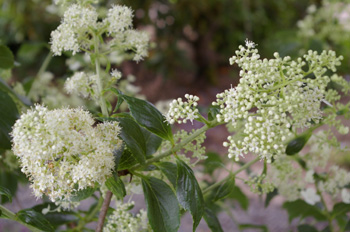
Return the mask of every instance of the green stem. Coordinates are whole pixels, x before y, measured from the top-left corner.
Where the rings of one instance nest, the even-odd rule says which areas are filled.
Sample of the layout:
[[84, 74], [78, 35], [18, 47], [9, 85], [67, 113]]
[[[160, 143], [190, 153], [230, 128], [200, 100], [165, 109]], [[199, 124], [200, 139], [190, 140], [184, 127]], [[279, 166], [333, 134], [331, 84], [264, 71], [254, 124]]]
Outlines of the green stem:
[[[47, 55], [38, 72], [35, 78], [37, 80], [40, 76], [44, 75], [43, 74], [46, 70], [53, 56], [52, 52], [50, 51]], [[28, 93], [28, 97], [30, 95], [31, 89], [30, 89]]]
[[172, 148], [164, 152], [153, 158], [147, 160], [145, 164], [143, 165], [139, 164], [129, 169], [132, 171], [151, 164], [160, 160], [178, 151], [184, 147], [187, 144], [192, 141], [197, 137], [211, 128], [221, 124], [215, 120], [211, 122], [198, 129]]
[[226, 182], [232, 175], [236, 175], [242, 171], [246, 169], [260, 160], [260, 157], [256, 157], [255, 159], [247, 163], [242, 166], [237, 170], [222, 180], [212, 185], [207, 187], [208, 188], [203, 189], [202, 193], [205, 194], [209, 193], [212, 190], [218, 187], [222, 184]]
[[39, 229], [23, 222], [11, 211], [4, 207], [5, 206], [0, 205], [0, 210], [2, 215], [1, 216], [13, 221], [15, 221], [25, 226], [31, 230], [31, 231], [35, 232], [39, 232], [43, 231]]
[[97, 35], [95, 35], [94, 38], [94, 44], [95, 66], [97, 78], [96, 79], [98, 91], [98, 96], [102, 113], [104, 116], [108, 117], [108, 113], [107, 106], [105, 100], [103, 96], [103, 87], [101, 77], [101, 69], [99, 57], [99, 40]]
[[100, 197], [98, 202], [97, 204], [92, 211], [88, 214], [84, 220], [80, 220], [78, 225], [75, 229], [75, 231], [82, 231], [82, 230], [87, 223], [91, 222], [97, 213], [101, 208], [104, 200], [102, 199], [104, 198]]
[[331, 214], [328, 208], [327, 207], [326, 203], [322, 194], [318, 187], [318, 185], [319, 184], [315, 183], [316, 189], [319, 196], [320, 196], [321, 202], [324, 206], [324, 210], [329, 224], [329, 228], [331, 232], [334, 232], [335, 231], [333, 225], [332, 221], [333, 222]]

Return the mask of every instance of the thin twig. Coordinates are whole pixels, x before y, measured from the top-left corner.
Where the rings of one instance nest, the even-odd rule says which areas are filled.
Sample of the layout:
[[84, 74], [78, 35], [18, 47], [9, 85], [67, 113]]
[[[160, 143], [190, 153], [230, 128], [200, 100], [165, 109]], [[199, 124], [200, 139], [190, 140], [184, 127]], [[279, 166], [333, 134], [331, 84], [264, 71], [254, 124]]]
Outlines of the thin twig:
[[107, 191], [102, 207], [99, 215], [98, 224], [96, 230], [96, 232], [102, 232], [103, 227], [105, 218], [107, 213], [107, 211], [109, 207], [112, 196], [112, 192], [111, 191]]

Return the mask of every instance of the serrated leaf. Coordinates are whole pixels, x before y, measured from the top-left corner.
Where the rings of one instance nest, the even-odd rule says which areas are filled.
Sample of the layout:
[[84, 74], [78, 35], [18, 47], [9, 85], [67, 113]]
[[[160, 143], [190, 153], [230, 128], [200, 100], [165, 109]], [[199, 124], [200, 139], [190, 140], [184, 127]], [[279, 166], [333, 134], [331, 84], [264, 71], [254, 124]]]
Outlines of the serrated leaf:
[[120, 136], [123, 140], [128, 148], [132, 153], [137, 160], [138, 161], [142, 164], [144, 164], [146, 159], [146, 145], [144, 137], [140, 127], [134, 120], [127, 118], [118, 118], [118, 120], [122, 129]]
[[14, 65], [14, 57], [12, 52], [8, 47], [4, 45], [0, 45], [0, 68], [5, 69], [9, 69], [13, 67]]
[[124, 150], [119, 163], [117, 171], [118, 170], [124, 170], [130, 168], [138, 163], [138, 162], [131, 152], [129, 150], [125, 149]]
[[318, 230], [314, 227], [310, 225], [306, 224], [302, 224], [304, 225], [299, 225], [298, 228], [298, 232], [318, 232]]
[[146, 146], [146, 156], [150, 156], [154, 154], [158, 149], [160, 146], [162, 142], [162, 138], [152, 133], [144, 128], [141, 127], [142, 134], [143, 134]]
[[116, 196], [120, 199], [122, 199], [125, 197], [126, 193], [126, 190], [123, 181], [114, 173], [112, 177], [108, 178], [105, 183], [106, 187]]
[[235, 176], [231, 176], [226, 182], [222, 184], [218, 187], [213, 200], [216, 201], [221, 200], [227, 197], [234, 191], [235, 181]]
[[181, 160], [177, 159], [177, 181], [176, 188], [178, 201], [183, 208], [188, 211], [192, 214], [193, 222], [193, 232], [196, 229], [203, 215], [204, 211], [204, 201], [203, 197], [202, 192], [192, 170], [188, 165]]
[[265, 207], [265, 208], [268, 207], [268, 206], [270, 202], [274, 197], [278, 195], [278, 190], [275, 188], [273, 191], [266, 194]]
[[163, 181], [153, 177], [147, 177], [143, 176], [142, 179], [142, 185], [144, 193], [146, 203], [147, 207], [147, 213], [150, 225], [154, 231], [158, 232], [177, 232], [180, 224], [180, 211], [179, 207], [178, 202], [174, 193], [170, 187]]
[[80, 191], [75, 192], [73, 196], [70, 197], [70, 201], [79, 202], [90, 197], [96, 190], [96, 189], [91, 187], [87, 187], [87, 188], [79, 190]]
[[0, 186], [0, 195], [3, 195], [7, 197], [10, 203], [11, 201], [12, 203], [12, 195], [9, 189], [8, 189], [4, 187]]
[[173, 186], [175, 188], [176, 188], [177, 176], [177, 165], [173, 163], [169, 162], [160, 162], [155, 164], [159, 169], [168, 179]]
[[247, 210], [249, 206], [249, 200], [246, 196], [241, 190], [238, 186], [234, 186], [233, 191], [229, 194], [229, 198], [237, 200], [238, 202], [244, 210]]
[[312, 205], [307, 204], [305, 201], [299, 199], [299, 200], [288, 202], [283, 203], [283, 208], [286, 209], [289, 215], [289, 221], [293, 220], [294, 218], [299, 217], [302, 219], [306, 217], [313, 217], [319, 221], [326, 221], [327, 217], [316, 207]]
[[124, 100], [126, 101], [129, 106], [132, 115], [138, 123], [144, 127], [148, 130], [162, 138], [173, 142], [173, 137], [170, 125], [166, 122], [165, 118], [154, 105], [147, 101], [132, 97], [123, 95]]
[[289, 155], [293, 155], [301, 151], [305, 145], [308, 141], [312, 134], [313, 133], [309, 132], [304, 134], [303, 134], [291, 140], [288, 144], [286, 148], [286, 154]]
[[0, 143], [0, 148], [7, 149], [11, 149], [11, 138], [9, 134], [12, 130], [12, 127], [17, 119], [19, 118], [19, 116], [16, 104], [15, 104], [10, 96], [5, 92], [1, 90], [0, 91]]
[[205, 208], [203, 216], [209, 228], [210, 228], [212, 232], [223, 232], [223, 230], [219, 221], [214, 212], [208, 208]]
[[39, 229], [43, 231], [53, 232], [55, 230], [54, 228], [46, 218], [41, 214], [37, 212], [32, 209], [25, 209], [27, 210], [22, 210], [18, 212], [16, 214], [19, 219], [23, 222]]

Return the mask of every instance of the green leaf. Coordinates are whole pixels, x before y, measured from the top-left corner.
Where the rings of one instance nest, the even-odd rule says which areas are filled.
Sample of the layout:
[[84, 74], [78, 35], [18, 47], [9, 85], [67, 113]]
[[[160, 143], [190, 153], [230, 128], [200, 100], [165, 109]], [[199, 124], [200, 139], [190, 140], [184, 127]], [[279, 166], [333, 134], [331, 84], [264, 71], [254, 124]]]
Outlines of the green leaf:
[[267, 227], [268, 226], [262, 225], [246, 224], [241, 224], [238, 226], [240, 230], [245, 229], [251, 228], [254, 229], [261, 229], [261, 231], [266, 232], [268, 232], [269, 231]]
[[126, 190], [123, 181], [114, 173], [112, 177], [108, 178], [105, 183], [105, 184], [110, 191], [116, 196], [118, 197], [116, 198], [122, 199], [125, 197], [126, 193]]
[[12, 201], [12, 195], [9, 189], [5, 188], [1, 186], [0, 187], [0, 195], [2, 195], [6, 196], [9, 200], [11, 203]]
[[70, 201], [79, 202], [90, 197], [96, 190], [96, 189], [91, 187], [87, 187], [87, 188], [79, 190], [72, 196], [71, 195]]
[[204, 162], [204, 172], [208, 173], [208, 174], [212, 175], [214, 171], [218, 168], [223, 166], [223, 163], [221, 159], [220, 155], [214, 152], [209, 152], [206, 154], [207, 158]]
[[150, 156], [154, 154], [158, 149], [162, 142], [162, 138], [161, 138], [154, 134], [144, 128], [141, 127], [142, 134], [143, 134], [146, 146], [146, 156]]
[[124, 149], [123, 153], [120, 159], [120, 160], [117, 171], [118, 170], [124, 170], [130, 168], [138, 163], [138, 162], [131, 152], [129, 150], [125, 149]]
[[[5, 188], [8, 190], [9, 190], [11, 196], [15, 196], [16, 194], [17, 189], [18, 185], [18, 176], [16, 176], [13, 172], [1, 171], [0, 172], [0, 179], [1, 187]], [[3, 204], [10, 201], [11, 200], [7, 197], [1, 197], [1, 204]]]
[[11, 138], [9, 134], [12, 130], [12, 127], [17, 119], [19, 118], [18, 111], [16, 105], [13, 101], [11, 97], [5, 92], [1, 90], [0, 91], [0, 143], [0, 148], [7, 149], [11, 149]]
[[216, 201], [223, 199], [227, 197], [233, 192], [235, 184], [235, 176], [231, 176], [227, 181], [219, 186], [217, 190], [213, 200]]
[[132, 115], [138, 123], [144, 127], [148, 130], [162, 138], [173, 142], [173, 137], [170, 125], [166, 122], [165, 118], [154, 105], [147, 101], [132, 97], [123, 95], [124, 100], [126, 101], [129, 106]]
[[36, 61], [37, 60], [32, 58], [35, 57], [37, 57], [39, 54], [48, 44], [43, 42], [30, 42], [28, 43], [23, 43], [19, 49], [17, 53], [17, 58], [20, 60], [32, 63]]
[[1, 90], [8, 93], [9, 94], [13, 95], [11, 96], [13, 97], [19, 101], [20, 101], [24, 104], [28, 106], [32, 105], [31, 101], [27, 98], [23, 96], [19, 95], [14, 91], [13, 90], [5, 81], [0, 78], [0, 90]]
[[350, 204], [346, 204], [341, 202], [342, 203], [339, 203], [335, 204], [331, 213], [332, 218], [339, 216], [342, 216], [349, 212], [350, 212]]
[[275, 189], [271, 192], [267, 193], [265, 203], [265, 208], [268, 207], [268, 206], [270, 202], [274, 197], [278, 195], [278, 191], [279, 190]]
[[310, 225], [306, 224], [302, 224], [304, 225], [299, 225], [298, 228], [298, 232], [318, 232], [318, 230], [314, 227]]
[[223, 232], [223, 230], [220, 223], [218, 219], [214, 213], [213, 211], [208, 208], [205, 208], [203, 216], [205, 221], [206, 221], [208, 226], [211, 230], [213, 232]]
[[249, 206], [249, 201], [247, 197], [245, 195], [238, 186], [234, 186], [233, 191], [229, 194], [229, 198], [237, 200], [238, 202], [244, 210], [247, 210]]
[[299, 217], [302, 219], [306, 217], [313, 217], [319, 221], [326, 221], [327, 219], [325, 215], [316, 207], [312, 205], [307, 204], [305, 201], [299, 199], [299, 200], [294, 201], [290, 202], [286, 202], [283, 204], [283, 208], [284, 208], [288, 211], [289, 217], [289, 221], [293, 220], [294, 218]]
[[[56, 228], [62, 225], [72, 222], [78, 221], [80, 219], [76, 216], [75, 216], [73, 212], [67, 211], [63, 211], [59, 212], [55, 211], [53, 212], [47, 212], [49, 213], [43, 215], [50, 223], [52, 226]], [[45, 203], [37, 205], [31, 208], [35, 211], [39, 213], [42, 213], [42, 210], [49, 207], [51, 211], [52, 210], [54, 210], [59, 206], [57, 206], [53, 203], [49, 202], [51, 203]]]
[[41, 230], [50, 232], [55, 230], [54, 228], [46, 218], [41, 214], [37, 212], [32, 209], [27, 209], [19, 211], [17, 214], [16, 214], [19, 219], [23, 222], [27, 224], [31, 225]]
[[127, 118], [117, 118], [120, 123], [121, 128], [122, 126], [122, 130], [120, 135], [127, 147], [132, 153], [137, 160], [142, 164], [144, 164], [146, 159], [146, 144], [145, 139], [141, 130], [141, 128], [134, 120]]
[[212, 121], [216, 119], [216, 115], [220, 113], [220, 107], [218, 106], [212, 106], [209, 108], [208, 117], [209, 121]]
[[168, 179], [173, 186], [175, 188], [176, 188], [177, 176], [177, 165], [173, 163], [169, 162], [160, 162], [155, 164], [160, 170]]
[[179, 207], [178, 202], [174, 193], [170, 187], [166, 183], [161, 180], [157, 179], [153, 177], [148, 177], [142, 176], [142, 185], [144, 193], [146, 203], [147, 207], [147, 213], [149, 220], [149, 222], [153, 230], [157, 232], [177, 232], [180, 224], [180, 211]]
[[202, 192], [192, 170], [188, 165], [181, 160], [177, 159], [177, 183], [176, 188], [178, 201], [183, 208], [191, 213], [193, 218], [193, 230], [194, 232], [199, 223], [203, 215], [204, 211], [204, 201], [203, 197]]
[[302, 149], [308, 141], [312, 134], [313, 133], [309, 132], [298, 136], [289, 142], [286, 148], [286, 154], [289, 155], [293, 155], [301, 151]]
[[14, 58], [13, 54], [10, 49], [6, 46], [4, 45], [0, 45], [0, 68], [5, 69], [9, 69], [13, 67], [14, 65]]
[[120, 90], [119, 90], [115, 88], [111, 88], [108, 90], [110, 90], [116, 94], [118, 98], [117, 99], [117, 103], [113, 111], [113, 112], [117, 112], [117, 111], [120, 107], [121, 105], [124, 101], [123, 96], [122, 98], [123, 94]]

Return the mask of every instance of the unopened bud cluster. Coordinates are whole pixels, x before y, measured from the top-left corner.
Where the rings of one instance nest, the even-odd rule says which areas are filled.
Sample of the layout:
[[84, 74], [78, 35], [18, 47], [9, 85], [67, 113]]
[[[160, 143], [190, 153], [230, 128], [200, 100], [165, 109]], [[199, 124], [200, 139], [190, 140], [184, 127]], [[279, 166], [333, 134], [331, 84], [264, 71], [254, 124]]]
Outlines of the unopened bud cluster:
[[184, 102], [181, 98], [180, 98], [173, 100], [170, 104], [170, 108], [168, 112], [165, 116], [168, 123], [170, 124], [174, 124], [175, 122], [180, 123], [185, 123], [190, 120], [192, 124], [194, 119], [198, 118], [198, 109], [196, 108], [198, 104], [197, 102], [199, 101], [199, 97], [187, 94], [186, 93], [185, 98], [188, 100]]
[[14, 125], [12, 134], [13, 140], [13, 152], [18, 157], [22, 172], [28, 176], [34, 191], [35, 196], [40, 197], [44, 194], [50, 197], [52, 201], [64, 200], [69, 201], [70, 197], [75, 194], [76, 191], [104, 183], [107, 177], [111, 174], [114, 167], [114, 160], [113, 151], [121, 145], [121, 141], [118, 137], [120, 128], [117, 122], [106, 122], [93, 126], [95, 122], [90, 113], [81, 109], [65, 109], [49, 110], [45, 107], [36, 104], [34, 109], [28, 110]]

